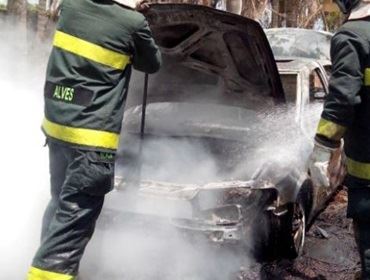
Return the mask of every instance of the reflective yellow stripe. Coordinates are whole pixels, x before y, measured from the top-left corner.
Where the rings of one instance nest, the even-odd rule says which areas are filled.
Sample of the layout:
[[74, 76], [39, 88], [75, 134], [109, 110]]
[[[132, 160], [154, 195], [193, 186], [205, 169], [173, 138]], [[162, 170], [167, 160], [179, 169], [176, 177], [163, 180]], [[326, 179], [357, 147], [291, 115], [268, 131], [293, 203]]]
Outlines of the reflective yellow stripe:
[[76, 278], [75, 276], [64, 274], [52, 272], [48, 271], [33, 267], [31, 267], [28, 273], [28, 275], [27, 280], [75, 280]]
[[110, 50], [89, 42], [76, 37], [65, 33], [60, 31], [56, 31], [53, 44], [54, 46], [77, 55], [91, 60], [113, 68], [123, 70], [130, 61], [130, 56]]
[[340, 140], [343, 136], [346, 130], [346, 127], [339, 125], [335, 123], [322, 118], [321, 118], [320, 122], [319, 122], [317, 130], [317, 134], [322, 135], [330, 139], [335, 140]]
[[362, 179], [370, 180], [370, 163], [364, 163], [353, 160], [349, 158], [347, 158], [347, 173], [355, 177]]
[[77, 128], [61, 125], [50, 121], [45, 118], [42, 125], [43, 129], [47, 135], [53, 138], [61, 140], [70, 143], [94, 147], [98, 147], [110, 149], [117, 149], [119, 140], [119, 134], [116, 133], [97, 130], [82, 128]]
[[370, 86], [370, 68], [366, 68], [365, 70], [364, 77], [364, 85], [366, 86]]

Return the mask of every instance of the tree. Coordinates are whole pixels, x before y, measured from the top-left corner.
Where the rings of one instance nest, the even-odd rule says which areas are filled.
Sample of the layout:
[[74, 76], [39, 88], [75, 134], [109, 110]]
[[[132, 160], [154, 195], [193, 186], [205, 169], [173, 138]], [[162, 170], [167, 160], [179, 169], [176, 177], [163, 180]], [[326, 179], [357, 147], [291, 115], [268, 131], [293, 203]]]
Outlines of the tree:
[[[322, 4], [320, 0], [314, 0], [310, 1], [304, 0], [270, 0], [271, 4], [272, 14], [271, 27], [289, 27], [308, 28], [312, 28], [317, 20], [322, 19], [325, 29], [328, 29], [326, 23], [327, 21], [324, 12]], [[254, 0], [259, 1], [261, 0]]]
[[279, 0], [271, 0], [272, 17], [271, 22], [271, 27], [278, 27], [279, 25]]
[[8, 14], [11, 15], [15, 23], [20, 23], [18, 24], [22, 25], [26, 26], [27, 22], [27, 1], [25, 0], [8, 0], [7, 7]]
[[264, 11], [265, 10], [268, 3], [268, 0], [243, 0], [242, 7], [243, 7], [242, 10], [241, 14], [244, 16], [255, 19], [257, 19], [261, 18]]
[[37, 25], [37, 38], [42, 41], [43, 40], [45, 39], [46, 35], [46, 31], [48, 23], [47, 6], [46, 8], [47, 1], [45, 0], [39, 0], [38, 8]]
[[286, 27], [297, 27], [298, 25], [299, 9], [301, 5], [300, 0], [290, 0], [288, 4], [287, 1], [284, 1], [284, 5], [286, 17]]

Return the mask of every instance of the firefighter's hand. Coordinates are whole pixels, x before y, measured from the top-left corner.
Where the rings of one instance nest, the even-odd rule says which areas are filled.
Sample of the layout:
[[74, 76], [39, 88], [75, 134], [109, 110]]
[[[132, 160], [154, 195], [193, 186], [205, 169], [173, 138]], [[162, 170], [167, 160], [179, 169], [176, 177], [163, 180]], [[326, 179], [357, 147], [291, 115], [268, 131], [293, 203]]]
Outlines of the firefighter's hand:
[[139, 0], [141, 1], [137, 1], [135, 10], [142, 13], [145, 13], [150, 7], [148, 0]]
[[330, 186], [330, 181], [329, 176], [330, 176], [328, 168], [331, 159], [335, 149], [327, 147], [321, 144], [316, 142], [314, 146], [313, 151], [309, 159], [309, 164], [308, 168], [311, 176], [311, 179], [315, 187], [319, 187], [323, 186], [328, 187]]

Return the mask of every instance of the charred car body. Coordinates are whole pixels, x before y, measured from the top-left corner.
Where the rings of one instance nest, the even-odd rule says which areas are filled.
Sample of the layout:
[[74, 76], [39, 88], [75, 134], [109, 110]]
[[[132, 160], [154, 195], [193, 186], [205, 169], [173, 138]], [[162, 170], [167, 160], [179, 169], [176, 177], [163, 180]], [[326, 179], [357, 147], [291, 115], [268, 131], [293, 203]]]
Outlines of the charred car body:
[[[291, 104], [292, 111], [287, 104], [291, 97], [284, 94], [290, 90], [283, 88], [275, 60], [265, 35], [259, 24], [250, 19], [205, 7], [182, 4], [152, 5], [147, 16], [154, 36], [162, 50], [164, 63], [159, 73], [150, 77], [146, 111], [145, 140], [140, 139], [142, 88], [132, 88], [126, 109], [120, 149], [117, 160], [116, 175], [117, 191], [108, 196], [105, 212], [111, 221], [129, 216], [134, 212], [155, 221], [166, 219], [174, 226], [193, 235], [199, 234], [218, 244], [231, 243], [245, 245], [258, 260], [270, 260], [284, 257], [295, 258], [302, 250], [306, 228], [323, 208], [339, 184], [334, 184], [329, 188], [313, 188], [305, 167], [304, 152], [311, 148], [309, 139], [291, 154], [281, 154], [277, 146], [292, 131], [291, 143], [299, 142], [293, 137], [304, 137], [301, 118], [303, 109], [310, 101], [309, 94], [298, 87], [293, 91], [299, 93]], [[288, 111], [292, 112], [285, 127], [277, 127], [276, 116], [271, 112], [278, 112], [286, 118]], [[131, 193], [138, 198], [137, 203], [128, 200]], [[135, 76], [133, 83], [138, 84], [143, 78]], [[284, 61], [282, 65], [292, 65], [292, 61]], [[292, 80], [288, 79], [291, 92]], [[286, 74], [294, 73], [290, 69]], [[279, 139], [278, 134], [285, 137]]]
[[329, 32], [298, 28], [272, 28], [270, 29], [266, 29], [265, 32], [275, 57], [283, 58], [292, 58], [290, 57], [310, 59], [315, 61], [321, 64], [329, 76], [331, 71], [330, 50], [330, 44], [333, 34]]
[[291, 28], [273, 28], [264, 30], [265, 31], [274, 55], [280, 57], [298, 57], [309, 58], [319, 60], [330, 60], [330, 44], [333, 34], [329, 32], [312, 30], [313, 29]]

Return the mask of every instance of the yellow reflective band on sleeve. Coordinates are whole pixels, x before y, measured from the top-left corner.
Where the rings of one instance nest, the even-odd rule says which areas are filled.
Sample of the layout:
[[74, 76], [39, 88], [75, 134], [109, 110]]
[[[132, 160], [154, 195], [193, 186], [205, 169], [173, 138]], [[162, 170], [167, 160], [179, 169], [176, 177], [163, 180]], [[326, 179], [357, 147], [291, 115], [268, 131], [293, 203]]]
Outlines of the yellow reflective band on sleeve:
[[28, 275], [27, 280], [75, 280], [76, 278], [75, 276], [64, 274], [53, 272], [48, 271], [40, 269], [35, 267], [31, 267], [28, 273]]
[[347, 171], [349, 175], [356, 177], [361, 179], [370, 180], [370, 163], [364, 163], [353, 160], [349, 158], [347, 158]]
[[370, 68], [366, 68], [365, 70], [364, 77], [364, 85], [366, 86], [370, 86]]
[[60, 31], [56, 31], [53, 44], [54, 46], [74, 54], [113, 68], [121, 70], [125, 69], [126, 65], [130, 63], [130, 58], [128, 55], [120, 53], [113, 51], [92, 43], [73, 36]]
[[321, 117], [317, 130], [317, 134], [327, 137], [328, 139], [335, 140], [340, 140], [343, 136], [346, 130], [346, 127], [339, 125], [335, 123], [322, 118]]
[[93, 147], [97, 147], [109, 149], [117, 149], [119, 140], [119, 134], [111, 132], [82, 128], [77, 128], [61, 125], [50, 121], [44, 118], [42, 126], [43, 129], [46, 134], [51, 137], [65, 142], [81, 145]]

